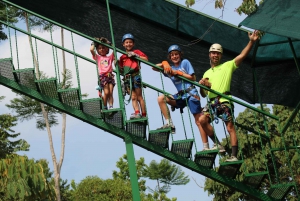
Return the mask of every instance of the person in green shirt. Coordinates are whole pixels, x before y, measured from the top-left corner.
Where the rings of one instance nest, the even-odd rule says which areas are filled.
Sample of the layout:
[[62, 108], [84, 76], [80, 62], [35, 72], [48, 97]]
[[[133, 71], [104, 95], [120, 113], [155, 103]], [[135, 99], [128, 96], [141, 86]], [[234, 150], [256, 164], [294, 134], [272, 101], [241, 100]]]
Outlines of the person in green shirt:
[[[236, 136], [236, 132], [233, 121], [232, 117], [233, 107], [233, 103], [226, 99], [204, 89], [200, 87], [200, 92], [202, 97], [206, 97], [208, 95], [210, 102], [203, 109], [200, 118], [201, 132], [201, 136], [204, 148], [204, 150], [219, 150], [219, 152], [225, 152], [224, 147], [220, 143], [218, 139], [214, 136], [213, 127], [209, 124], [213, 119], [210, 114], [210, 108], [212, 109], [216, 116], [220, 117], [225, 123], [229, 134], [232, 148], [232, 152], [231, 157], [225, 161], [230, 162], [237, 161], [238, 141]], [[209, 50], [209, 56], [211, 68], [204, 73], [203, 78], [199, 82], [199, 84], [203, 85], [213, 90], [226, 95], [231, 96], [230, 91], [230, 86], [233, 72], [234, 72], [246, 57], [249, 53], [253, 45], [259, 38], [258, 31], [254, 31], [251, 35], [250, 31], [248, 34], [250, 40], [246, 46], [239, 55], [232, 60], [221, 64], [220, 62], [222, 57], [223, 51], [223, 47], [219, 44], [212, 44]], [[208, 136], [214, 142], [214, 146], [210, 149], [208, 143]]]

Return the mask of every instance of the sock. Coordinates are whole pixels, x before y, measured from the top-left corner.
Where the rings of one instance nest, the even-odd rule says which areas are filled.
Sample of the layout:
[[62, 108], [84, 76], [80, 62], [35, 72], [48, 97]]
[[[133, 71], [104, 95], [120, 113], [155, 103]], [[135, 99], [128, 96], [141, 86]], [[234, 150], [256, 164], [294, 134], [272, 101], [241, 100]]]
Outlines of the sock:
[[232, 146], [232, 156], [233, 156], [237, 157], [238, 147], [239, 146]]
[[203, 143], [203, 148], [205, 149], [209, 149], [209, 146], [208, 141], [207, 143]]
[[135, 114], [139, 114], [140, 112], [141, 111], [137, 110], [136, 109]]
[[142, 116], [145, 117], [146, 117], [146, 113], [142, 113]]
[[171, 119], [166, 119], [167, 124], [172, 125], [173, 125], [172, 119], [170, 118]]

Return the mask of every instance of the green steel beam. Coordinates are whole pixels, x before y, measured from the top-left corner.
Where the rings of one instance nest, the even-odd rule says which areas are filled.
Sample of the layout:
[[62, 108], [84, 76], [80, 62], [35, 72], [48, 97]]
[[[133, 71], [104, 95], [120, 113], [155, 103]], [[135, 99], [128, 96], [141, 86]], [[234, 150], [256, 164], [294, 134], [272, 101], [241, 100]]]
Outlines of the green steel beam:
[[24, 86], [19, 85], [18, 83], [4, 77], [0, 76], [0, 84], [12, 89], [20, 93], [30, 97], [46, 104], [53, 107], [74, 117], [85, 122], [110, 133], [114, 135], [123, 139], [131, 138], [134, 144], [143, 148], [149, 151], [165, 158], [204, 176], [212, 179], [220, 183], [230, 187], [236, 190], [253, 197], [259, 200], [270, 201], [277, 201], [273, 198], [256, 189], [254, 189], [242, 183], [225, 176], [219, 174], [213, 170], [200, 165], [192, 161], [171, 152], [159, 146], [153, 144], [144, 139], [132, 135], [124, 130], [107, 123], [102, 120], [98, 119], [71, 107], [62, 103], [55, 99], [50, 98], [36, 91], [31, 89]]
[[132, 191], [132, 196], [134, 201], [140, 201], [140, 194], [138, 182], [137, 171], [135, 161], [134, 151], [133, 146], [132, 140], [130, 136], [126, 136], [128, 137], [125, 137], [126, 151], [127, 155], [128, 163], [130, 178], [131, 185]]

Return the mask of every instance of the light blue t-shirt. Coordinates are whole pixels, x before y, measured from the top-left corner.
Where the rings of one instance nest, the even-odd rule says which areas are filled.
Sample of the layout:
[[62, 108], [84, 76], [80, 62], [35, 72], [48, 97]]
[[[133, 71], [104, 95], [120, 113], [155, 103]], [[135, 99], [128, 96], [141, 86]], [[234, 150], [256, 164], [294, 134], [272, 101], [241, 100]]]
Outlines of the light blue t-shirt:
[[[165, 77], [169, 77], [172, 81], [176, 88], [178, 92], [185, 89], [186, 89], [193, 85], [192, 84], [181, 79], [177, 76], [170, 76], [166, 74], [164, 74]], [[178, 70], [187, 74], [192, 75], [194, 74], [194, 70], [191, 64], [187, 59], [183, 59], [177, 67], [173, 66], [173, 65], [171, 66], [173, 70]], [[198, 95], [197, 89], [196, 88], [190, 91], [190, 92], [183, 95], [182, 98], [186, 98], [190, 96], [191, 95], [189, 94]]]

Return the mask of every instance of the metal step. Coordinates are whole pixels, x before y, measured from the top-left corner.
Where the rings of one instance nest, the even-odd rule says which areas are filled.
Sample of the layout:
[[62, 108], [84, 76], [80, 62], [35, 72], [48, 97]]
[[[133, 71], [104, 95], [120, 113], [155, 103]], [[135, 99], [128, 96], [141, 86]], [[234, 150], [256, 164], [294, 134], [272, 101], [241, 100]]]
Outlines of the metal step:
[[49, 78], [51, 79], [35, 80], [35, 81], [38, 92], [39, 92], [50, 97], [55, 99], [59, 99], [58, 94], [57, 83], [57, 79], [55, 78]]
[[245, 177], [243, 181], [244, 183], [254, 188], [258, 189], [260, 186], [263, 180], [264, 180], [268, 173], [269, 172], [265, 171], [263, 172], [257, 172], [245, 174]]
[[117, 127], [122, 129], [124, 128], [123, 115], [122, 109], [118, 108], [116, 109], [102, 110], [103, 118], [105, 122], [113, 125]]
[[210, 168], [210, 169], [213, 168], [213, 165], [215, 161], [217, 153], [218, 153], [218, 150], [206, 150], [208, 151], [204, 151], [198, 152], [196, 153], [195, 156], [194, 162], [203, 166]]
[[102, 118], [101, 109], [102, 103], [100, 98], [92, 98], [94, 99], [89, 99], [81, 100], [82, 111], [85, 113], [86, 113], [97, 118]]
[[37, 90], [37, 87], [35, 83], [35, 76], [34, 69], [32, 68], [25, 68], [27, 69], [14, 70], [13, 73], [15, 77], [15, 80], [20, 84], [32, 89]]
[[149, 137], [148, 141], [154, 144], [162, 147], [166, 149], [169, 149], [169, 137], [171, 130], [172, 129], [169, 128], [165, 129], [153, 130], [149, 132]]
[[79, 89], [77, 88], [72, 88], [70, 89], [66, 89], [58, 90], [59, 100], [63, 103], [68, 105], [79, 110], [81, 109], [80, 104]]
[[146, 128], [148, 120], [147, 118], [140, 118], [138, 119], [127, 120], [126, 123], [126, 131], [138, 137], [140, 137], [144, 139], [146, 139]]
[[191, 157], [191, 153], [194, 140], [192, 139], [188, 139], [186, 140], [173, 141], [172, 143], [171, 152], [175, 153], [183, 157], [190, 159]]
[[8, 78], [8, 79], [16, 81], [14, 75], [13, 76], [14, 67], [12, 61], [12, 59], [10, 58], [3, 58], [5, 59], [0, 59], [0, 76], [2, 76]]
[[294, 183], [287, 183], [285, 184], [280, 184], [272, 185], [268, 192], [267, 191], [267, 195], [268, 195], [273, 198], [280, 200], [282, 200], [289, 192], [295, 185]]
[[228, 177], [235, 178], [237, 173], [240, 168], [242, 163], [243, 163], [243, 160], [238, 160], [240, 161], [228, 162], [220, 163], [220, 167], [219, 168], [218, 173], [225, 175]]

